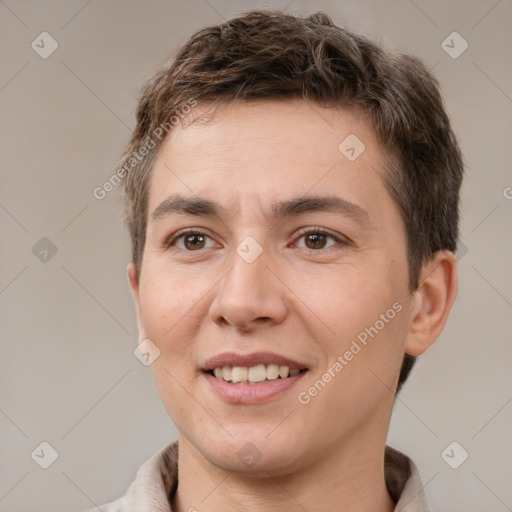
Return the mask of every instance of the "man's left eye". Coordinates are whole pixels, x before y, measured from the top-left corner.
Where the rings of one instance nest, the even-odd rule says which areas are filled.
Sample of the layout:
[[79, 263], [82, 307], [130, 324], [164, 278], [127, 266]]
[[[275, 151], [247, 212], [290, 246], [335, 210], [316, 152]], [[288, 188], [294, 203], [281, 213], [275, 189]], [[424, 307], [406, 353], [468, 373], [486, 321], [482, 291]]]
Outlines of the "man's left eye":
[[[189, 251], [193, 251], [206, 248], [206, 239], [213, 240], [209, 236], [201, 232], [197, 231], [198, 232], [188, 232], [181, 235], [175, 237], [168, 242], [167, 246], [177, 245], [181, 249]], [[182, 246], [175, 242], [183, 242]]]
[[[298, 239], [304, 239], [305, 243], [305, 248], [312, 250], [317, 250], [322, 249], [329, 248], [338, 243], [344, 243], [341, 239], [328, 232], [321, 229], [313, 229], [301, 233]], [[335, 242], [326, 248], [327, 241], [329, 238]]]

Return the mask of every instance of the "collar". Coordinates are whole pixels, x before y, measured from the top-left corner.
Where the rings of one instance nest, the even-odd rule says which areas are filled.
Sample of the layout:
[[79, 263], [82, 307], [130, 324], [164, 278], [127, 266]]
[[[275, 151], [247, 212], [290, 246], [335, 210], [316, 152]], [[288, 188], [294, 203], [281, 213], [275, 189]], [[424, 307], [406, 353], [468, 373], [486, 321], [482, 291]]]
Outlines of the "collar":
[[[102, 507], [103, 512], [172, 512], [170, 505], [170, 499], [177, 487], [178, 442], [177, 441], [163, 447], [139, 468], [136, 478], [129, 488], [125, 496]], [[429, 512], [426, 496], [417, 468], [411, 459], [402, 453], [386, 445], [384, 467], [385, 479], [389, 494], [396, 504], [395, 512]]]

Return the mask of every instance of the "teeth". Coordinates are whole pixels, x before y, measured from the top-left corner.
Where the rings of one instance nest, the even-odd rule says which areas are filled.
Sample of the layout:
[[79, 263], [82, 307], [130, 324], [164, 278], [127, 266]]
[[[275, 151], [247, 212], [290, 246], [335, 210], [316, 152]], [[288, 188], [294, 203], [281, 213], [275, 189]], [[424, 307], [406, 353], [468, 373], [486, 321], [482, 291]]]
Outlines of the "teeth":
[[289, 374], [289, 367], [287, 366], [279, 366], [278, 371], [279, 376], [282, 378], [287, 378]]
[[233, 367], [231, 371], [231, 381], [234, 383], [240, 382], [247, 381], [248, 373], [248, 368], [246, 367]]
[[[222, 376], [219, 378], [222, 378], [227, 381], [231, 380], [231, 367], [226, 366], [222, 368]], [[217, 376], [216, 374], [215, 376]]]
[[257, 365], [259, 366], [254, 366], [249, 368], [248, 375], [248, 380], [251, 382], [261, 382], [265, 380], [266, 380], [267, 376], [266, 367], [263, 365]]
[[267, 366], [267, 379], [269, 380], [273, 380], [278, 378], [279, 376], [279, 366], [274, 364], [272, 364]]
[[274, 364], [266, 365], [261, 364], [250, 367], [231, 367], [227, 366], [215, 368], [213, 371], [214, 376], [228, 382], [248, 384], [254, 384], [268, 380], [274, 380], [280, 377], [283, 379], [297, 375], [301, 371], [298, 369], [291, 369], [287, 366], [281, 366]]

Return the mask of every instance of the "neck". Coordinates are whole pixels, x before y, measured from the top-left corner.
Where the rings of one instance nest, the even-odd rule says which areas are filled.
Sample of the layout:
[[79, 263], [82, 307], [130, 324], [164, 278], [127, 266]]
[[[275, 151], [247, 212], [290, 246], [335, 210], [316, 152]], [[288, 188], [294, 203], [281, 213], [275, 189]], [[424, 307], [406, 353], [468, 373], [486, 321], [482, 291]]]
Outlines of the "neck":
[[313, 463], [284, 476], [273, 476], [270, 470], [265, 477], [248, 477], [245, 473], [226, 472], [208, 461], [181, 435], [179, 441], [178, 478], [179, 482], [172, 504], [172, 512], [193, 512], [207, 509], [211, 512], [224, 511], [251, 512], [295, 511], [314, 510], [318, 512], [341, 510], [345, 512], [392, 512], [395, 506], [388, 493], [384, 478], [384, 442], [373, 440], [350, 445], [351, 449], [341, 448], [319, 456]]

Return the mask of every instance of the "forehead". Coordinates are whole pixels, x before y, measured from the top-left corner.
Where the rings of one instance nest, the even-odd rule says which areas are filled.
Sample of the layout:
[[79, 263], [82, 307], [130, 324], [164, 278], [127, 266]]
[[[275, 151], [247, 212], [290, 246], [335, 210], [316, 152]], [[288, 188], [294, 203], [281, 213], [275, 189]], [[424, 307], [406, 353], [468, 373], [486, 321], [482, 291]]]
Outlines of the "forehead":
[[320, 196], [335, 194], [354, 204], [366, 203], [367, 209], [378, 208], [378, 202], [389, 198], [376, 196], [388, 195], [382, 178], [387, 155], [379, 144], [369, 121], [362, 111], [355, 109], [327, 109], [298, 100], [288, 101], [262, 101], [247, 103], [234, 103], [222, 106], [212, 118], [207, 107], [200, 104], [192, 111], [190, 120], [183, 126], [177, 125], [162, 144], [156, 160], [149, 193], [148, 216], [171, 194], [207, 197], [223, 205], [234, 214], [244, 209], [258, 208], [263, 214], [270, 214], [277, 201], [309, 194]]

